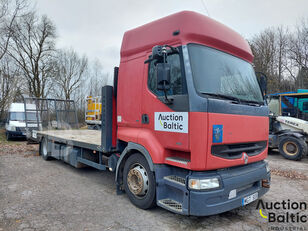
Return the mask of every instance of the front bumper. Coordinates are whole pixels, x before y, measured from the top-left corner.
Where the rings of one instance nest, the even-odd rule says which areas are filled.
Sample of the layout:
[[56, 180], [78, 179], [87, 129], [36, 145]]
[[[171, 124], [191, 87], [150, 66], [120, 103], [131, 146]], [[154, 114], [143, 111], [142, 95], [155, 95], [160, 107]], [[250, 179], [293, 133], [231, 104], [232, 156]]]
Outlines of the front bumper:
[[[173, 212], [186, 215], [205, 216], [217, 214], [231, 210], [243, 206], [243, 199], [257, 192], [259, 198], [265, 194], [269, 189], [262, 186], [262, 181], [266, 180], [269, 184], [271, 176], [270, 172], [267, 172], [265, 161], [261, 161], [251, 164], [213, 171], [204, 171], [202, 172], [188, 171], [170, 166], [160, 166], [156, 165], [155, 171], [157, 184], [156, 193], [158, 205]], [[220, 188], [211, 190], [193, 190], [188, 188], [189, 178], [198, 179], [210, 178], [211, 177], [218, 177], [220, 180]], [[176, 181], [171, 182], [167, 180], [168, 175], [177, 176], [172, 179], [182, 178], [182, 184]], [[163, 203], [165, 201], [171, 202], [181, 209], [175, 209], [169, 204], [167, 205]], [[230, 192], [236, 190], [236, 196], [230, 197]]]
[[9, 130], [5, 131], [12, 137], [16, 137], [25, 138], [26, 137], [26, 133], [21, 131], [7, 131]]
[[[270, 172], [267, 172], [265, 162], [261, 161], [262, 162], [255, 163], [245, 166], [235, 167], [230, 169], [217, 171], [217, 176], [221, 178], [221, 188], [211, 191], [204, 191], [190, 190], [189, 199], [189, 214], [197, 216], [205, 216], [222, 213], [239, 207], [243, 206], [243, 198], [251, 195], [257, 192], [258, 194], [258, 198], [264, 195], [269, 189], [262, 187], [262, 180], [266, 180], [270, 182]], [[195, 178], [199, 176], [201, 180], [207, 174], [193, 173], [192, 176]], [[229, 199], [229, 195], [232, 190], [236, 190], [236, 197]]]

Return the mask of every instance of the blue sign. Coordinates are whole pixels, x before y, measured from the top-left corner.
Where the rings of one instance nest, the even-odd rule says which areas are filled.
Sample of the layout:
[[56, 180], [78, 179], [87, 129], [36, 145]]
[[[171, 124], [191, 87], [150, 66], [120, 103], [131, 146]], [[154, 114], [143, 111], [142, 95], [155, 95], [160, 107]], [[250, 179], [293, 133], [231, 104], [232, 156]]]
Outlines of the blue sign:
[[223, 139], [223, 125], [213, 125], [213, 143], [222, 143]]

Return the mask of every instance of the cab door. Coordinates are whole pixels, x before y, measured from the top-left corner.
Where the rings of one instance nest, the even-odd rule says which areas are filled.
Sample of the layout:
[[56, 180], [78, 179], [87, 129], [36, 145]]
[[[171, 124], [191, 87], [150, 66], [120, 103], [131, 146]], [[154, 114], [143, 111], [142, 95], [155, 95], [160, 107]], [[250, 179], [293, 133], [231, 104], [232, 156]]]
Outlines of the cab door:
[[[167, 98], [163, 90], [157, 90], [157, 79], [154, 73], [155, 71], [155, 60], [149, 63], [144, 65], [143, 92], [141, 112], [142, 112], [142, 127], [151, 131], [151, 132], [163, 147], [171, 152], [176, 150], [185, 152], [189, 150], [189, 138], [188, 109], [189, 107], [188, 102], [188, 98], [182, 54], [181, 50], [180, 48], [180, 53], [172, 54], [167, 57], [167, 63], [171, 64], [170, 71], [171, 78], [170, 89], [166, 92]], [[149, 52], [146, 58], [147, 59], [150, 54]]]

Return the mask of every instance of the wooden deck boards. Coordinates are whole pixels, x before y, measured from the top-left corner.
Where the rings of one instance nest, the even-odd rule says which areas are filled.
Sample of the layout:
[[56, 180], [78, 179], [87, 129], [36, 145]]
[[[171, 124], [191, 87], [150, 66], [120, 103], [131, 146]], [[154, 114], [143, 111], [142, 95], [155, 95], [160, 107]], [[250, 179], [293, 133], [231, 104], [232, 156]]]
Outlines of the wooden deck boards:
[[37, 133], [42, 135], [46, 135], [60, 139], [64, 139], [62, 140], [77, 142], [90, 144], [100, 146], [101, 144], [101, 131], [99, 130], [77, 129], [79, 130], [56, 130], [38, 131]]

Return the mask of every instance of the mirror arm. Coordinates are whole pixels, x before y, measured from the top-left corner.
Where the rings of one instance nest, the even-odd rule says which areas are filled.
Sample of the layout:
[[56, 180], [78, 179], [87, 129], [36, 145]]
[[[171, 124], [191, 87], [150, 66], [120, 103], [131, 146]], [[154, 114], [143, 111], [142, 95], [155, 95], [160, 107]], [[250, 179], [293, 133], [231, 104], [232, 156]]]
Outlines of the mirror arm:
[[179, 49], [177, 47], [173, 47], [169, 45], [163, 45], [166, 47], [170, 48], [170, 51], [168, 53], [170, 54], [179, 53]]
[[164, 93], [165, 99], [164, 103], [167, 104], [172, 104], [173, 103], [173, 99], [169, 99], [167, 96], [167, 92], [165, 86], [165, 81], [163, 87], [164, 85]]
[[155, 59], [151, 58], [148, 58], [148, 59], [144, 61], [144, 65], [145, 64], [149, 63]]

